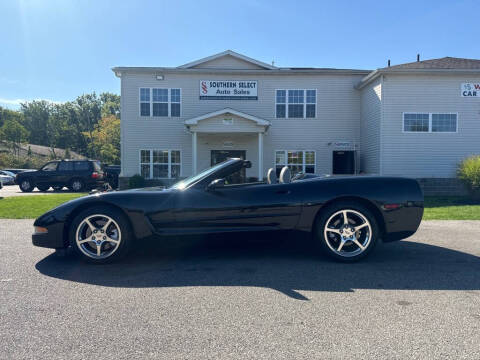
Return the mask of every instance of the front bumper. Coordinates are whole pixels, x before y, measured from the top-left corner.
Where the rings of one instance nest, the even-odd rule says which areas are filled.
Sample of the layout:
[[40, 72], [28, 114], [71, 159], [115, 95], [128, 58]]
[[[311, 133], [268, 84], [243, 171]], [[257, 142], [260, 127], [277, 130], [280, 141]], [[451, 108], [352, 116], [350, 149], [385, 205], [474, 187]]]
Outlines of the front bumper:
[[47, 227], [48, 231], [47, 233], [36, 233], [32, 234], [32, 242], [34, 246], [58, 249], [67, 247], [67, 245], [64, 238], [63, 225], [62, 223], [53, 224]]

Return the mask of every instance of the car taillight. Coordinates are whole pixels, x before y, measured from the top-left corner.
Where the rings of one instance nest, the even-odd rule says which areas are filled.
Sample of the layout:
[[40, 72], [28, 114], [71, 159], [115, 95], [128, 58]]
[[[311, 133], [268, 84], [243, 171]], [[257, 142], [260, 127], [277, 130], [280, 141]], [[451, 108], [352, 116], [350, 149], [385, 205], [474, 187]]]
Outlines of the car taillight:
[[97, 172], [93, 172], [91, 176], [93, 179], [96, 179], [100, 177], [100, 174]]

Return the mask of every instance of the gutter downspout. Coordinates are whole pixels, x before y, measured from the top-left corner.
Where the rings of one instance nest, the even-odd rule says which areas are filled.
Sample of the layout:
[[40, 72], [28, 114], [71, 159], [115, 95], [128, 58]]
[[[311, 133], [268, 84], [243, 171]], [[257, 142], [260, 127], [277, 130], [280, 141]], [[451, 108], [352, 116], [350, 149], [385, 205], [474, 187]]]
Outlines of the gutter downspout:
[[381, 78], [381, 97], [380, 101], [381, 106], [380, 113], [379, 136], [379, 170], [381, 177], [383, 174], [383, 135], [382, 131], [384, 119], [384, 76], [382, 73]]

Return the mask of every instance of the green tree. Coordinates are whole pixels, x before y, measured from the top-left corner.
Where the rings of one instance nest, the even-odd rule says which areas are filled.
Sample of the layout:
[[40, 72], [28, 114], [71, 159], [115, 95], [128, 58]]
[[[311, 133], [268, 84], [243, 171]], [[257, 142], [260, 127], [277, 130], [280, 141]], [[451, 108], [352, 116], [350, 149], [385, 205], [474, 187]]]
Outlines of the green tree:
[[120, 164], [120, 119], [110, 114], [109, 116], [102, 118], [98, 124], [96, 124], [94, 131], [91, 133], [84, 133], [87, 137], [91, 136], [91, 146], [94, 147], [94, 153], [98, 154], [99, 158], [102, 162], [113, 164]]
[[21, 104], [21, 110], [24, 118], [23, 125], [29, 133], [29, 143], [46, 146], [50, 146], [48, 127], [48, 122], [52, 108], [52, 104], [44, 100], [37, 101], [33, 101], [24, 103]]
[[0, 129], [0, 138], [8, 143], [14, 154], [19, 155], [20, 144], [24, 142], [28, 139], [29, 133], [18, 121], [9, 119], [5, 121]]

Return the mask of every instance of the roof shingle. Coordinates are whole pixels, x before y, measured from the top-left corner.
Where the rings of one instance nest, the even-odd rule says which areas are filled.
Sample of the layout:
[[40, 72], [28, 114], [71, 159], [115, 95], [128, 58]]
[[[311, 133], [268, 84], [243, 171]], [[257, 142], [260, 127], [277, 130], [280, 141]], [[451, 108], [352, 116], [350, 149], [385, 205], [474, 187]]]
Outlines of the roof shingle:
[[433, 59], [396, 65], [388, 67], [385, 67], [379, 70], [399, 69], [398, 70], [406, 69], [404, 70], [413, 69], [480, 69], [480, 60], [474, 59], [470, 59], [450, 57], [442, 57], [444, 58]]

